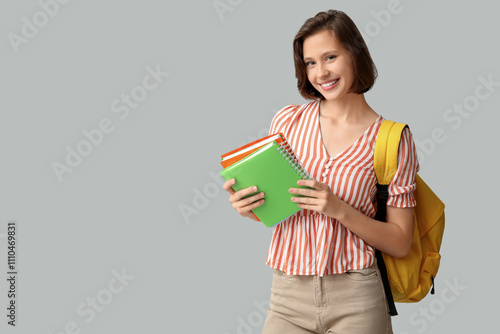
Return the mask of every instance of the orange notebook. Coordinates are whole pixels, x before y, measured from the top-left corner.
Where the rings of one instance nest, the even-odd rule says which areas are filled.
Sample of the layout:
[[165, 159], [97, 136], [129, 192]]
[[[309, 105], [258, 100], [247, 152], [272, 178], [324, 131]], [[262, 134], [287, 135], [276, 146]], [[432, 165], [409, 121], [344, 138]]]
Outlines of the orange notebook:
[[259, 139], [226, 153], [221, 156], [221, 164], [224, 169], [235, 163], [254, 152], [265, 145], [273, 141], [279, 144], [286, 141], [282, 133], [277, 133]]

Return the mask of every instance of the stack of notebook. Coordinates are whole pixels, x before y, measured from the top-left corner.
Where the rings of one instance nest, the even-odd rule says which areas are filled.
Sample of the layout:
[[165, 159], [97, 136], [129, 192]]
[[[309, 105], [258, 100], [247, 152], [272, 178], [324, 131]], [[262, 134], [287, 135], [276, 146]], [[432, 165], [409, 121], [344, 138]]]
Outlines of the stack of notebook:
[[292, 196], [289, 192], [289, 188], [310, 188], [297, 186], [297, 181], [301, 179], [312, 179], [308, 174], [287, 142], [283, 134], [279, 133], [262, 138], [227, 153], [221, 156], [221, 165], [225, 168], [220, 172], [225, 181], [233, 178], [237, 181], [232, 187], [236, 191], [253, 186], [258, 186], [258, 192], [264, 192], [264, 204], [252, 210], [256, 217], [268, 227], [276, 225], [300, 210], [296, 203], [291, 201]]

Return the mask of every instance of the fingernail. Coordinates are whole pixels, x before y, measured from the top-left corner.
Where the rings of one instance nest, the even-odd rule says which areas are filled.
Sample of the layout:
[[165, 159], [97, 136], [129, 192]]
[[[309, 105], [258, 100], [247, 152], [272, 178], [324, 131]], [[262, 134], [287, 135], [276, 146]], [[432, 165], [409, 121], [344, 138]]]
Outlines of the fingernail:
[[291, 193], [293, 193], [293, 188], [290, 188], [289, 191]]
[[257, 187], [255, 185], [252, 189], [252, 191], [257, 191]]

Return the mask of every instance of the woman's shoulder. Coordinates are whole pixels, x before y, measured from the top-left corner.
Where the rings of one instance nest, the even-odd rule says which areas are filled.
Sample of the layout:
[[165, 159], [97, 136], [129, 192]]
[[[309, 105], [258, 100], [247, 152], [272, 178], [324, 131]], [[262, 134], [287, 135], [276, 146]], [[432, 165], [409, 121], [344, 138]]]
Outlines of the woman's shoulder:
[[[404, 126], [401, 131], [400, 139], [399, 144], [399, 155], [403, 154], [407, 155], [411, 155], [417, 162], [417, 156], [416, 158], [417, 152], [414, 136], [412, 132], [408, 123], [401, 122], [394, 120], [390, 120], [397, 123], [398, 123], [402, 126]], [[382, 117], [381, 118], [381, 126], [383, 121], [388, 120]], [[418, 161], [417, 164], [418, 166]]]
[[311, 108], [317, 105], [318, 101], [312, 101], [302, 104], [293, 104], [287, 105], [282, 108], [276, 113], [274, 117], [281, 117], [279, 118], [286, 117], [295, 116], [304, 112], [305, 111], [313, 109]]
[[381, 115], [379, 115], [380, 120], [380, 124], [381, 124], [385, 121], [397, 123], [401, 124], [401, 126], [405, 126], [402, 129], [401, 133], [407, 135], [411, 136], [412, 134], [412, 132], [410, 128], [410, 124], [408, 123], [402, 122], [398, 120], [388, 119]]
[[287, 105], [281, 109], [275, 114], [271, 123], [271, 132], [274, 133], [280, 132], [284, 132], [302, 119], [305, 114], [314, 110], [315, 103], [318, 101], [313, 101], [303, 104], [293, 104]]

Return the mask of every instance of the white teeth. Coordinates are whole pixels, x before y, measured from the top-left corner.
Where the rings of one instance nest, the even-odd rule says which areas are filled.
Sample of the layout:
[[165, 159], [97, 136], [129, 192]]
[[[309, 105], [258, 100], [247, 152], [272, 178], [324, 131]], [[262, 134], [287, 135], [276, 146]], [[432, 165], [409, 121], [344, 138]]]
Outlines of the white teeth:
[[322, 87], [328, 87], [338, 82], [339, 79], [337, 79], [335, 80], [325, 84], [321, 84]]

